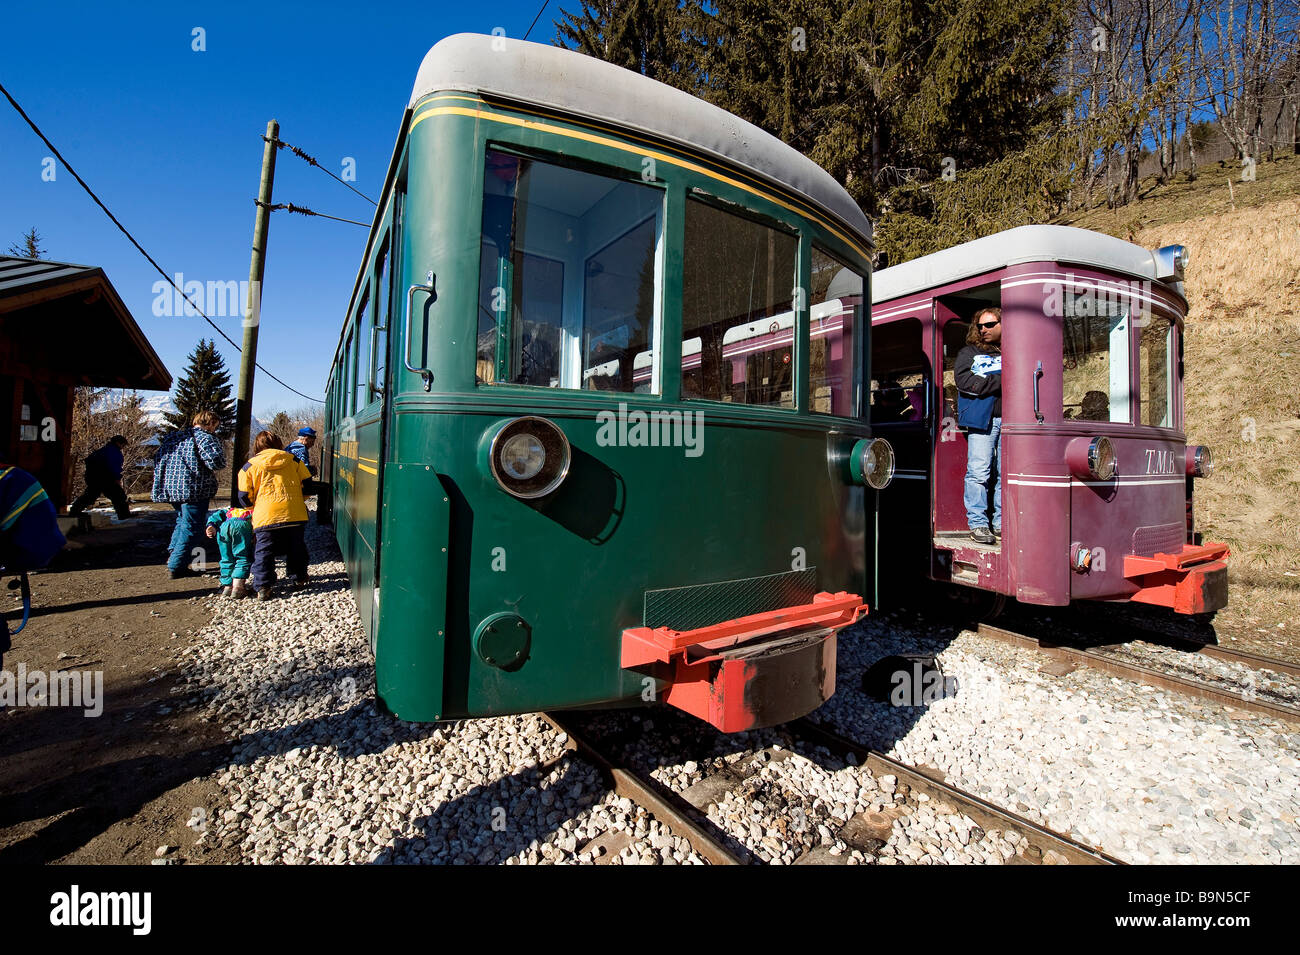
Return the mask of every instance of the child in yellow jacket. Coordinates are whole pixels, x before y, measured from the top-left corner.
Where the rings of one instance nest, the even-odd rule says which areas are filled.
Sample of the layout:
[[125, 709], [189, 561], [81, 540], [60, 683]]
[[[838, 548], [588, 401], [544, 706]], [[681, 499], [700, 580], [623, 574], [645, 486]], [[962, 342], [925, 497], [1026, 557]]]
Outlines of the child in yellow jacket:
[[268, 600], [272, 595], [271, 589], [276, 580], [275, 560], [278, 555], [285, 555], [287, 573], [296, 588], [304, 586], [308, 579], [308, 558], [304, 535], [308, 516], [301, 483], [310, 477], [310, 471], [298, 459], [282, 450], [280, 439], [268, 431], [261, 431], [254, 440], [254, 454], [237, 475], [240, 504], [252, 507], [252, 523], [256, 539], [252, 573], [258, 600]]

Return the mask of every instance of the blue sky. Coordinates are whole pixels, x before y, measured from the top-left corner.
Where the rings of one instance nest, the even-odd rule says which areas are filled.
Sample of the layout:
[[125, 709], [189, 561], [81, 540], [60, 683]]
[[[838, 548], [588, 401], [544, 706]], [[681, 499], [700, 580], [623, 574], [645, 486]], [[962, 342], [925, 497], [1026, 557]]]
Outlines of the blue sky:
[[[267, 3], [124, 3], [8, 4], [0, 37], [0, 79], [72, 165], [166, 271], [202, 282], [247, 281], [264, 130], [269, 118], [280, 121], [282, 139], [301, 147], [340, 176], [345, 156], [355, 158], [356, 187], [377, 199], [400, 121], [421, 58], [439, 38], [462, 31], [524, 35], [542, 0], [499, 0], [493, 3], [325, 3], [298, 5]], [[35, 225], [50, 259], [102, 267], [173, 376], [179, 376], [198, 338], [216, 336], [202, 318], [154, 316], [155, 283], [161, 279], [62, 167], [52, 182], [41, 179], [48, 150], [5, 101], [0, 101], [0, 252]], [[319, 399], [367, 232], [356, 226], [276, 211], [271, 221], [258, 353], [259, 363], [300, 391]], [[374, 208], [329, 177], [282, 150], [277, 161], [274, 199], [369, 223]], [[256, 415], [303, 406], [303, 400], [259, 372], [252, 406]], [[551, 42], [560, 9], [578, 7], [574, 0], [551, 0], [529, 39]], [[239, 317], [214, 319], [233, 340], [243, 340]], [[217, 339], [234, 379], [238, 372], [238, 350]], [[193, 51], [195, 27], [205, 30], [206, 51]]]

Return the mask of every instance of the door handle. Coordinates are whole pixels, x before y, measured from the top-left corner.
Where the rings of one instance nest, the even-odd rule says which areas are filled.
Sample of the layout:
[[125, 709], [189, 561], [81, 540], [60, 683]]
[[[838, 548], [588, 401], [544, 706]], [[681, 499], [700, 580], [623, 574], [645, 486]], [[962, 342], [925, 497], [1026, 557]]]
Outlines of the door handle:
[[407, 370], [421, 375], [426, 393], [430, 391], [434, 376], [430, 368], [422, 366], [418, 367], [413, 364], [410, 358], [413, 296], [416, 291], [424, 290], [431, 295], [430, 304], [437, 301], [434, 273], [430, 270], [427, 274], [427, 285], [412, 284], [408, 289], [406, 299], [405, 340], [403, 350], [403, 363]]
[[1043, 366], [1041, 360], [1039, 360], [1033, 373], [1033, 409], [1037, 423], [1043, 423], [1044, 417], [1040, 410], [1039, 381], [1043, 375]]

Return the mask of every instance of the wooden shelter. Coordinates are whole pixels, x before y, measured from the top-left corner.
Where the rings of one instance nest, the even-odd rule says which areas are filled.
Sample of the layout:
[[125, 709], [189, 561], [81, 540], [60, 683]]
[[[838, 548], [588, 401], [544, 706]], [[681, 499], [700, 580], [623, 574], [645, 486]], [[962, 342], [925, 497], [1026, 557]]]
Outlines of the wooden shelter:
[[169, 390], [172, 378], [101, 268], [6, 256], [0, 258], [0, 423], [0, 462], [21, 467], [36, 476], [58, 508], [68, 503], [77, 462], [71, 461], [71, 430], [74, 387], [86, 385], [147, 390]]

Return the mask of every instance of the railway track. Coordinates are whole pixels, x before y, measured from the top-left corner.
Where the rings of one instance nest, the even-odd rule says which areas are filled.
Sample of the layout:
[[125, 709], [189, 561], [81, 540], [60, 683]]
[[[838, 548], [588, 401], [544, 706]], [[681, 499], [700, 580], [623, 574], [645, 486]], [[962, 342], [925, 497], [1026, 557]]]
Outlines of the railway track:
[[559, 732], [566, 736], [565, 747], [592, 763], [606, 778], [616, 793], [631, 800], [644, 808], [675, 835], [688, 841], [696, 853], [714, 865], [734, 865], [747, 864], [748, 860], [692, 818], [691, 807], [681, 796], [649, 776], [623, 765], [617, 754], [611, 754], [601, 745], [601, 741], [577, 726], [576, 722], [567, 716], [544, 713], [543, 718]]
[[1289, 674], [1300, 678], [1300, 663], [1268, 657], [1250, 652], [1180, 637], [1161, 631], [1139, 628], [1143, 640], [1155, 644], [1191, 654], [1242, 665], [1258, 670], [1270, 670]]
[[949, 784], [937, 775], [932, 775], [858, 743], [805, 718], [788, 724], [796, 736], [834, 752], [852, 755], [876, 775], [893, 775], [906, 782], [913, 791], [924, 792], [933, 800], [952, 804], [986, 828], [1010, 829], [1019, 832], [1028, 842], [1028, 862], [1041, 861], [1050, 849], [1072, 864], [1090, 864], [1113, 865], [1125, 863], [1098, 848], [1088, 846]]
[[[1083, 844], [947, 783], [939, 774], [909, 766], [806, 719], [790, 722], [777, 730], [791, 748], [771, 747], [784, 756], [803, 748], [823, 750], [869, 770], [876, 778], [893, 777], [906, 793], [925, 794], [925, 799], [952, 807], [984, 829], [1018, 833], [1023, 851], [1010, 860], [1019, 864], [1036, 864], [1048, 861], [1067, 864], [1124, 864], [1101, 850]], [[756, 858], [707, 817], [708, 806], [724, 794], [742, 788], [747, 777], [730, 769], [719, 771], [680, 793], [629, 764], [609, 743], [568, 715], [544, 714], [544, 718], [567, 738], [565, 746], [593, 763], [609, 781], [615, 792], [642, 806], [674, 835], [686, 839], [695, 851], [713, 865], [751, 864]], [[839, 840], [865, 855], [874, 855], [889, 837], [895, 817], [885, 813], [868, 812], [855, 815], [835, 834]], [[803, 852], [793, 864], [812, 864], [837, 861], [819, 845]], [[765, 749], [752, 754], [746, 762], [752, 772], [773, 756]]]
[[[1092, 668], [1105, 673], [1225, 706], [1270, 716], [1292, 723], [1300, 724], [1300, 708], [1279, 698], [1270, 698], [1267, 690], [1252, 686], [1217, 685], [1206, 680], [1173, 672], [1125, 656], [1125, 644], [1109, 643], [1086, 647], [1074, 646], [1058, 637], [1042, 639], [982, 622], [977, 631], [982, 636], [1034, 650], [1054, 659]], [[1170, 635], [1151, 631], [1143, 631], [1143, 639], [1165, 646], [1260, 670], [1270, 670], [1300, 677], [1300, 665], [1227, 648], [1205, 644], [1190, 644]]]

